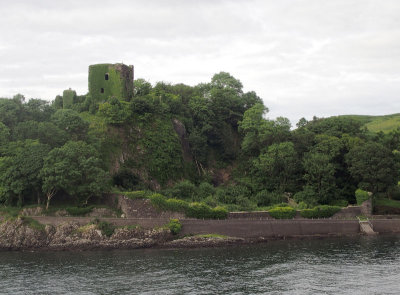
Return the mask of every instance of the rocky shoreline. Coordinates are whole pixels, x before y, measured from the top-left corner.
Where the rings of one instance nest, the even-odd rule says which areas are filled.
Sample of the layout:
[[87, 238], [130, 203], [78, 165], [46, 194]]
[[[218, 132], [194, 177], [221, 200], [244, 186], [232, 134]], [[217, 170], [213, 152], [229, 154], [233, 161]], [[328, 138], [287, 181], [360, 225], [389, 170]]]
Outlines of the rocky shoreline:
[[4, 220], [0, 225], [0, 251], [29, 251], [33, 250], [38, 251], [44, 250], [59, 251], [66, 251], [73, 250], [77, 251], [103, 249], [103, 250], [120, 249], [161, 248], [184, 248], [207, 247], [216, 247], [228, 245], [233, 245], [249, 243], [250, 241], [242, 238], [226, 237], [206, 237], [197, 236], [181, 237], [173, 235], [169, 229], [165, 228], [147, 229], [143, 229], [139, 227], [132, 228], [126, 227], [116, 228], [110, 237], [106, 235], [93, 224], [81, 226], [76, 222], [66, 222], [58, 226], [48, 225], [41, 225], [41, 228], [36, 228], [30, 224], [23, 218]]
[[139, 227], [119, 227], [115, 228], [112, 234], [107, 235], [100, 230], [96, 224], [88, 224], [83, 226], [76, 222], [66, 222], [56, 226], [31, 223], [31, 218], [19, 218], [4, 220], [0, 225], [0, 251], [74, 251], [97, 250], [129, 249], [152, 248], [194, 248], [230, 246], [261, 243], [273, 240], [288, 239], [323, 238], [342, 235], [323, 235], [301, 236], [266, 238], [247, 238], [231, 237], [215, 235], [203, 235], [185, 236], [173, 235], [169, 229], [165, 227], [161, 227], [152, 229], [146, 229]]

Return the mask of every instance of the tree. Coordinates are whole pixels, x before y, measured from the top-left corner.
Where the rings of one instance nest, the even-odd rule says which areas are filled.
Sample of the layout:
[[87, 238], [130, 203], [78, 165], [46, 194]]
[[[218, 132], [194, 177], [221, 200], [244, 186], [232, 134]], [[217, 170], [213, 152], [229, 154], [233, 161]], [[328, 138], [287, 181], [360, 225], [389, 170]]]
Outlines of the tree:
[[52, 121], [55, 125], [69, 134], [72, 139], [77, 140], [81, 140], [85, 138], [88, 130], [89, 124], [82, 119], [76, 111], [69, 109], [60, 109], [51, 117]]
[[54, 123], [50, 122], [40, 122], [38, 125], [38, 129], [37, 131], [40, 142], [44, 144], [47, 144], [53, 148], [55, 147], [59, 147], [63, 145], [68, 141], [70, 137], [67, 131], [61, 129], [57, 127]]
[[298, 173], [300, 169], [300, 164], [297, 158], [297, 154], [295, 150], [292, 142], [282, 142], [284, 143], [274, 144], [268, 147], [268, 150], [260, 155], [257, 160], [254, 161], [254, 165], [258, 173], [260, 181], [264, 184], [266, 188], [270, 190], [283, 192], [288, 191], [294, 191], [294, 188], [299, 177]]
[[0, 157], [1, 155], [2, 146], [4, 146], [8, 141], [10, 134], [9, 129], [6, 125], [1, 122], [0, 123]]
[[349, 166], [350, 173], [358, 182], [360, 188], [374, 193], [386, 191], [390, 186], [397, 184], [398, 178], [398, 164], [396, 161], [395, 156], [391, 151], [391, 150], [379, 143], [369, 142], [362, 145], [353, 147], [346, 156], [346, 160]]
[[211, 83], [211, 87], [221, 89], [230, 89], [237, 93], [237, 94], [241, 94], [243, 86], [240, 80], [236, 79], [228, 73], [226, 72], [221, 72], [217, 74], [215, 74], [212, 78]]
[[25, 112], [24, 116], [24, 120], [30, 120], [34, 121], [41, 122], [49, 120], [49, 119], [54, 112], [56, 110], [48, 103], [50, 102], [40, 99], [31, 99], [27, 102], [29, 103], [24, 104], [24, 108]]
[[46, 208], [48, 208], [51, 199], [57, 191], [62, 190], [82, 203], [86, 203], [91, 196], [99, 195], [107, 190], [108, 182], [108, 174], [102, 168], [101, 161], [98, 157], [97, 151], [91, 146], [81, 141], [74, 142], [69, 140], [63, 147], [53, 149], [45, 159], [41, 175], [43, 179], [43, 190], [47, 195], [47, 203]]
[[152, 88], [151, 84], [147, 81], [143, 79], [136, 79], [134, 82], [134, 96], [144, 96], [149, 94]]
[[242, 150], [246, 153], [253, 155], [257, 155], [260, 151], [265, 145], [265, 139], [272, 135], [273, 131], [273, 122], [265, 119], [262, 117], [268, 112], [268, 108], [261, 103], [257, 103], [252, 107], [244, 112], [242, 121], [239, 122], [239, 130], [244, 136], [242, 143]]
[[107, 100], [109, 101], [99, 105], [99, 114], [105, 118], [106, 122], [110, 124], [117, 125], [124, 123], [129, 117], [131, 113], [129, 107], [129, 103], [122, 101], [115, 97], [112, 97]]
[[8, 148], [8, 153], [6, 157], [1, 158], [0, 167], [0, 182], [2, 183], [3, 191], [3, 198], [10, 202], [14, 196], [17, 196], [19, 205], [22, 205], [25, 196], [32, 194], [35, 194], [39, 204], [40, 200], [42, 181], [40, 174], [40, 170], [42, 169], [44, 157], [48, 154], [50, 147], [31, 140], [27, 140], [23, 142], [18, 142], [10, 144]]
[[318, 152], [310, 152], [305, 155], [303, 161], [303, 165], [305, 172], [304, 178], [306, 181], [308, 186], [308, 190], [312, 189], [315, 193], [318, 202], [323, 204], [329, 203], [329, 201], [336, 199], [337, 189], [335, 181], [335, 165], [331, 162], [331, 158], [329, 155]]

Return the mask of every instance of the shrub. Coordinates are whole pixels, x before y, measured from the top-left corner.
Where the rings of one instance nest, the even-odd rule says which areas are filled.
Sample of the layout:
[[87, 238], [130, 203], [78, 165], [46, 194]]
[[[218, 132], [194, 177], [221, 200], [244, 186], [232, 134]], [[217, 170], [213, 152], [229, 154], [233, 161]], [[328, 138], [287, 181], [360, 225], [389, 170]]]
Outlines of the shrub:
[[273, 218], [278, 219], [292, 219], [296, 215], [296, 211], [294, 208], [290, 207], [286, 206], [288, 207], [277, 207], [270, 210], [269, 209], [269, 213]]
[[196, 186], [191, 182], [189, 180], [185, 180], [176, 184], [169, 192], [173, 197], [181, 199], [192, 199], [195, 197], [197, 190]]
[[297, 192], [293, 197], [293, 198], [297, 203], [304, 202], [309, 205], [316, 204], [316, 202], [318, 198], [316, 195], [316, 194], [312, 187], [308, 186], [305, 186], [303, 190], [304, 191]]
[[175, 199], [168, 199], [160, 194], [153, 194], [150, 198], [152, 205], [161, 210], [167, 211], [182, 212], [188, 217], [210, 219], [221, 219], [226, 218], [228, 212], [226, 208], [220, 207], [212, 208], [204, 203], [197, 202], [189, 204], [189, 203], [183, 200]]
[[216, 207], [218, 205], [218, 201], [216, 200], [214, 196], [210, 195], [203, 200], [207, 205], [208, 205], [212, 207]]
[[89, 206], [87, 207], [68, 207], [65, 209], [69, 215], [76, 216], [80, 216], [85, 215], [93, 211], [94, 206]]
[[187, 208], [189, 207], [188, 203], [182, 200], [176, 199], [167, 199], [166, 202], [167, 207], [169, 211], [182, 212], [186, 212]]
[[211, 215], [212, 215], [211, 211], [211, 207], [203, 203], [194, 202], [196, 203], [191, 203], [188, 207], [187, 211], [186, 212], [186, 216], [189, 217], [199, 218], [199, 219], [203, 218], [207, 219], [208, 218], [212, 218]]
[[251, 200], [244, 196], [238, 196], [236, 199], [236, 204], [239, 205], [239, 209], [242, 211], [252, 211], [256, 209], [257, 208], [257, 204], [251, 201]]
[[209, 183], [205, 182], [203, 182], [198, 186], [197, 191], [196, 200], [203, 200], [215, 194], [215, 190], [214, 186]]
[[228, 214], [228, 210], [226, 208], [219, 206], [212, 209], [212, 218], [215, 219], [226, 219]]
[[396, 200], [400, 200], [400, 187], [397, 185], [389, 187], [387, 193], [390, 199]]
[[178, 235], [182, 228], [182, 226], [178, 219], [171, 219], [167, 225], [167, 227], [171, 232], [174, 235]]
[[368, 192], [361, 189], [357, 189], [355, 192], [356, 199], [357, 201], [357, 205], [361, 205], [364, 201], [368, 200], [370, 197]]
[[240, 206], [240, 202], [244, 199], [248, 199], [251, 194], [251, 193], [248, 188], [242, 185], [238, 185], [234, 186], [232, 185], [224, 188], [220, 187], [216, 190], [216, 194], [217, 200], [223, 203], [230, 204], [236, 204]]
[[329, 204], [333, 206], [346, 207], [348, 206], [348, 201], [346, 200], [337, 200], [333, 201]]
[[168, 210], [167, 199], [162, 195], [157, 193], [150, 196], [151, 204], [155, 207], [161, 210]]
[[336, 213], [341, 210], [341, 207], [337, 206], [321, 205], [315, 207], [311, 209], [305, 209], [300, 212], [301, 216], [305, 218], [328, 218], [332, 216]]
[[303, 209], [307, 209], [308, 206], [307, 205], [305, 202], [300, 202], [298, 205], [298, 209], [302, 210]]
[[270, 206], [274, 204], [281, 203], [284, 199], [284, 197], [282, 193], [276, 192], [269, 192], [268, 190], [265, 190], [258, 192], [256, 195], [257, 204], [260, 206]]
[[96, 226], [100, 231], [101, 229], [102, 234], [108, 237], [109, 237], [114, 233], [115, 227], [111, 223], [104, 221], [98, 221], [96, 225]]

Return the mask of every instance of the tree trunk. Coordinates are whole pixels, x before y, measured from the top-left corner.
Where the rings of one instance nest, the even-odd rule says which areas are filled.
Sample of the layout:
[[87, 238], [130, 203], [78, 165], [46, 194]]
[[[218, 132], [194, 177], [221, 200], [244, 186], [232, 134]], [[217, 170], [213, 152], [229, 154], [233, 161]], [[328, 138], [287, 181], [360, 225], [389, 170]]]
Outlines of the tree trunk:
[[51, 189], [48, 193], [47, 191], [47, 197], [46, 210], [48, 210], [51, 198], [55, 195], [56, 191], [54, 188], [52, 191]]

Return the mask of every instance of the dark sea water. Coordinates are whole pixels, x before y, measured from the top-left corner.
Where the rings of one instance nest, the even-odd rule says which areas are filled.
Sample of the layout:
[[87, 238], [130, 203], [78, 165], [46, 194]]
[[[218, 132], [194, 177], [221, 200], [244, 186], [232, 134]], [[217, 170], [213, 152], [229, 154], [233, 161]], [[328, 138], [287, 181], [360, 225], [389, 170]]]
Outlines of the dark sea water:
[[157, 249], [122, 251], [58, 252], [0, 252], [0, 294], [400, 294], [400, 236], [380, 236], [314, 240], [301, 240], [275, 241], [257, 245], [211, 249], [183, 249], [163, 250]]

